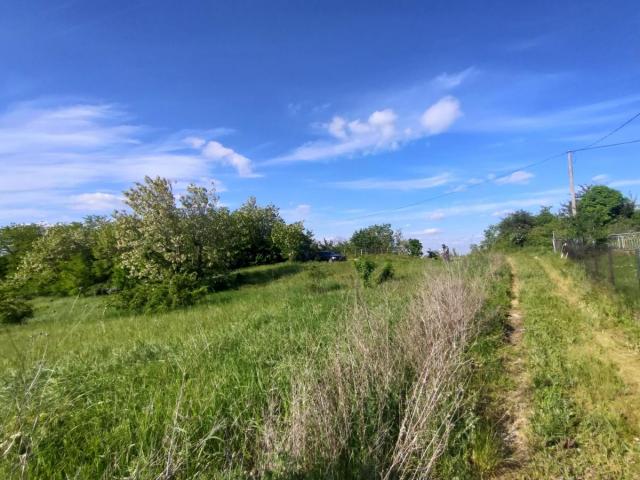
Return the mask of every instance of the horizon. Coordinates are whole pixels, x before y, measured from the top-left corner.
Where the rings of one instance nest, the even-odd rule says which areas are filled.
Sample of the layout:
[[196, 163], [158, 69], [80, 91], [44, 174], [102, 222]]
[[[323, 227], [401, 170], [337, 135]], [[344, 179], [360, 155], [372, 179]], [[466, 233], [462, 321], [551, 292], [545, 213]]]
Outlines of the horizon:
[[[318, 239], [345, 238], [358, 229], [374, 223], [387, 223], [430, 248], [445, 243], [461, 252], [481, 240], [484, 229], [520, 207], [534, 212], [544, 205], [556, 208], [569, 199], [566, 152], [597, 142], [640, 111], [639, 65], [640, 12], [634, 2], [516, 5], [492, 2], [481, 7], [474, 2], [407, 2], [405, 9], [383, 3], [287, 3], [223, 5], [206, 2], [69, 2], [53, 7], [49, 3], [6, 1], [0, 8], [0, 165], [0, 223], [65, 222], [123, 207], [121, 192], [146, 175], [171, 178], [179, 195], [190, 182], [215, 185], [223, 204], [235, 209], [250, 196], [279, 207], [286, 221], [302, 220]], [[633, 198], [640, 193], [639, 143], [576, 153], [576, 185], [606, 184]], [[640, 119], [609, 135], [602, 145], [640, 139]]]

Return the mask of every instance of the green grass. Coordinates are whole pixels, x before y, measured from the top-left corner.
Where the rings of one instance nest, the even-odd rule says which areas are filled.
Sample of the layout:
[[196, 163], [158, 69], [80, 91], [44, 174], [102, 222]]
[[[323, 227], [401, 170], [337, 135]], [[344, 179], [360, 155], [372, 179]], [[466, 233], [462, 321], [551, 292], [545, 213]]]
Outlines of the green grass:
[[[614, 300], [593, 291], [579, 269], [557, 258], [544, 257], [540, 260], [526, 254], [515, 255], [517, 271], [522, 283], [521, 304], [525, 321], [524, 343], [528, 371], [531, 379], [531, 395], [530, 440], [532, 451], [529, 464], [523, 470], [521, 478], [636, 478], [640, 475], [640, 449], [636, 439], [640, 428], [630, 419], [637, 404], [637, 396], [630, 396], [618, 373], [618, 368], [604, 350], [597, 347], [596, 339], [602, 329], [629, 330], [638, 330], [630, 323], [632, 319], [619, 316], [624, 309], [618, 308]], [[550, 278], [542, 267], [544, 262], [561, 276], [556, 279]], [[567, 282], [561, 289], [556, 282]]]
[[608, 255], [605, 253], [590, 256], [580, 260], [591, 277], [596, 280], [605, 283], [610, 283], [618, 292], [624, 296], [627, 302], [632, 304], [636, 307], [640, 307], [640, 268], [636, 254], [632, 252], [614, 251], [612, 254], [612, 263], [610, 266]]
[[268, 436], [266, 419], [270, 408], [285, 408], [292, 381], [310, 360], [320, 362], [343, 332], [356, 296], [372, 308], [382, 305], [389, 316], [400, 316], [423, 273], [426, 261], [393, 258], [397, 277], [371, 290], [358, 287], [351, 262], [332, 264], [283, 265], [250, 269], [241, 272], [243, 287], [210, 295], [205, 302], [192, 308], [154, 315], [122, 315], [109, 306], [109, 297], [49, 299], [35, 300], [36, 316], [25, 325], [5, 327], [0, 333], [0, 441], [6, 454], [0, 460], [0, 477], [19, 478], [22, 467], [31, 478], [105, 478], [120, 477], [153, 478], [163, 472], [168, 479], [174, 471], [181, 478], [245, 477], [255, 466], [255, 454]]

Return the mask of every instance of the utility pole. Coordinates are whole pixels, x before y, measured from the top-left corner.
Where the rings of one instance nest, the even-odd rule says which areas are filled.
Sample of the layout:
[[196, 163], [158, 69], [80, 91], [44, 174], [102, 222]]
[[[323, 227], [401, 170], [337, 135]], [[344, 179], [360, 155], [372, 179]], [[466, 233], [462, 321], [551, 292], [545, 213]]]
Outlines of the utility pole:
[[569, 182], [569, 186], [571, 197], [571, 206], [572, 216], [576, 216], [577, 210], [576, 197], [574, 183], [573, 160], [573, 151], [568, 151], [568, 164]]

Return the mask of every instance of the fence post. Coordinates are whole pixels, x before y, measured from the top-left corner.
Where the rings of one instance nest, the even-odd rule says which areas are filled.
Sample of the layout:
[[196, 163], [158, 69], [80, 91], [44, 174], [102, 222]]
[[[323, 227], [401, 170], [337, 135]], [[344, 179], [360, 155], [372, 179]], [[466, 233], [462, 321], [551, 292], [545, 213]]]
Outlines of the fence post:
[[609, 267], [609, 278], [610, 282], [614, 287], [615, 285], [615, 275], [614, 270], [613, 253], [613, 249], [609, 246], [607, 246], [608, 265]]
[[640, 287], [640, 249], [639, 247], [636, 251], [636, 257], [637, 263], [636, 267], [637, 269], [637, 273], [639, 284]]

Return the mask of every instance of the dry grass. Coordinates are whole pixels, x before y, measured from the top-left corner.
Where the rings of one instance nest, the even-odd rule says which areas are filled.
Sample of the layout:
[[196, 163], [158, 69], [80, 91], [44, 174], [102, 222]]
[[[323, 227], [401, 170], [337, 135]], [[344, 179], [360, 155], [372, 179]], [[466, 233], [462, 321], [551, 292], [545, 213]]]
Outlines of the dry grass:
[[394, 478], [424, 478], [430, 476], [454, 426], [454, 417], [463, 398], [469, 370], [465, 358], [465, 352], [478, 331], [478, 313], [483, 305], [489, 269], [465, 264], [448, 265], [424, 278], [416, 295], [399, 319], [384, 307], [374, 311], [357, 301], [346, 323], [344, 341], [339, 343], [321, 368], [312, 363], [293, 380], [292, 392], [287, 416], [273, 410], [280, 417], [271, 421], [263, 444], [272, 450], [262, 467], [268, 471], [276, 466], [275, 458], [286, 458], [290, 468], [304, 475]]

